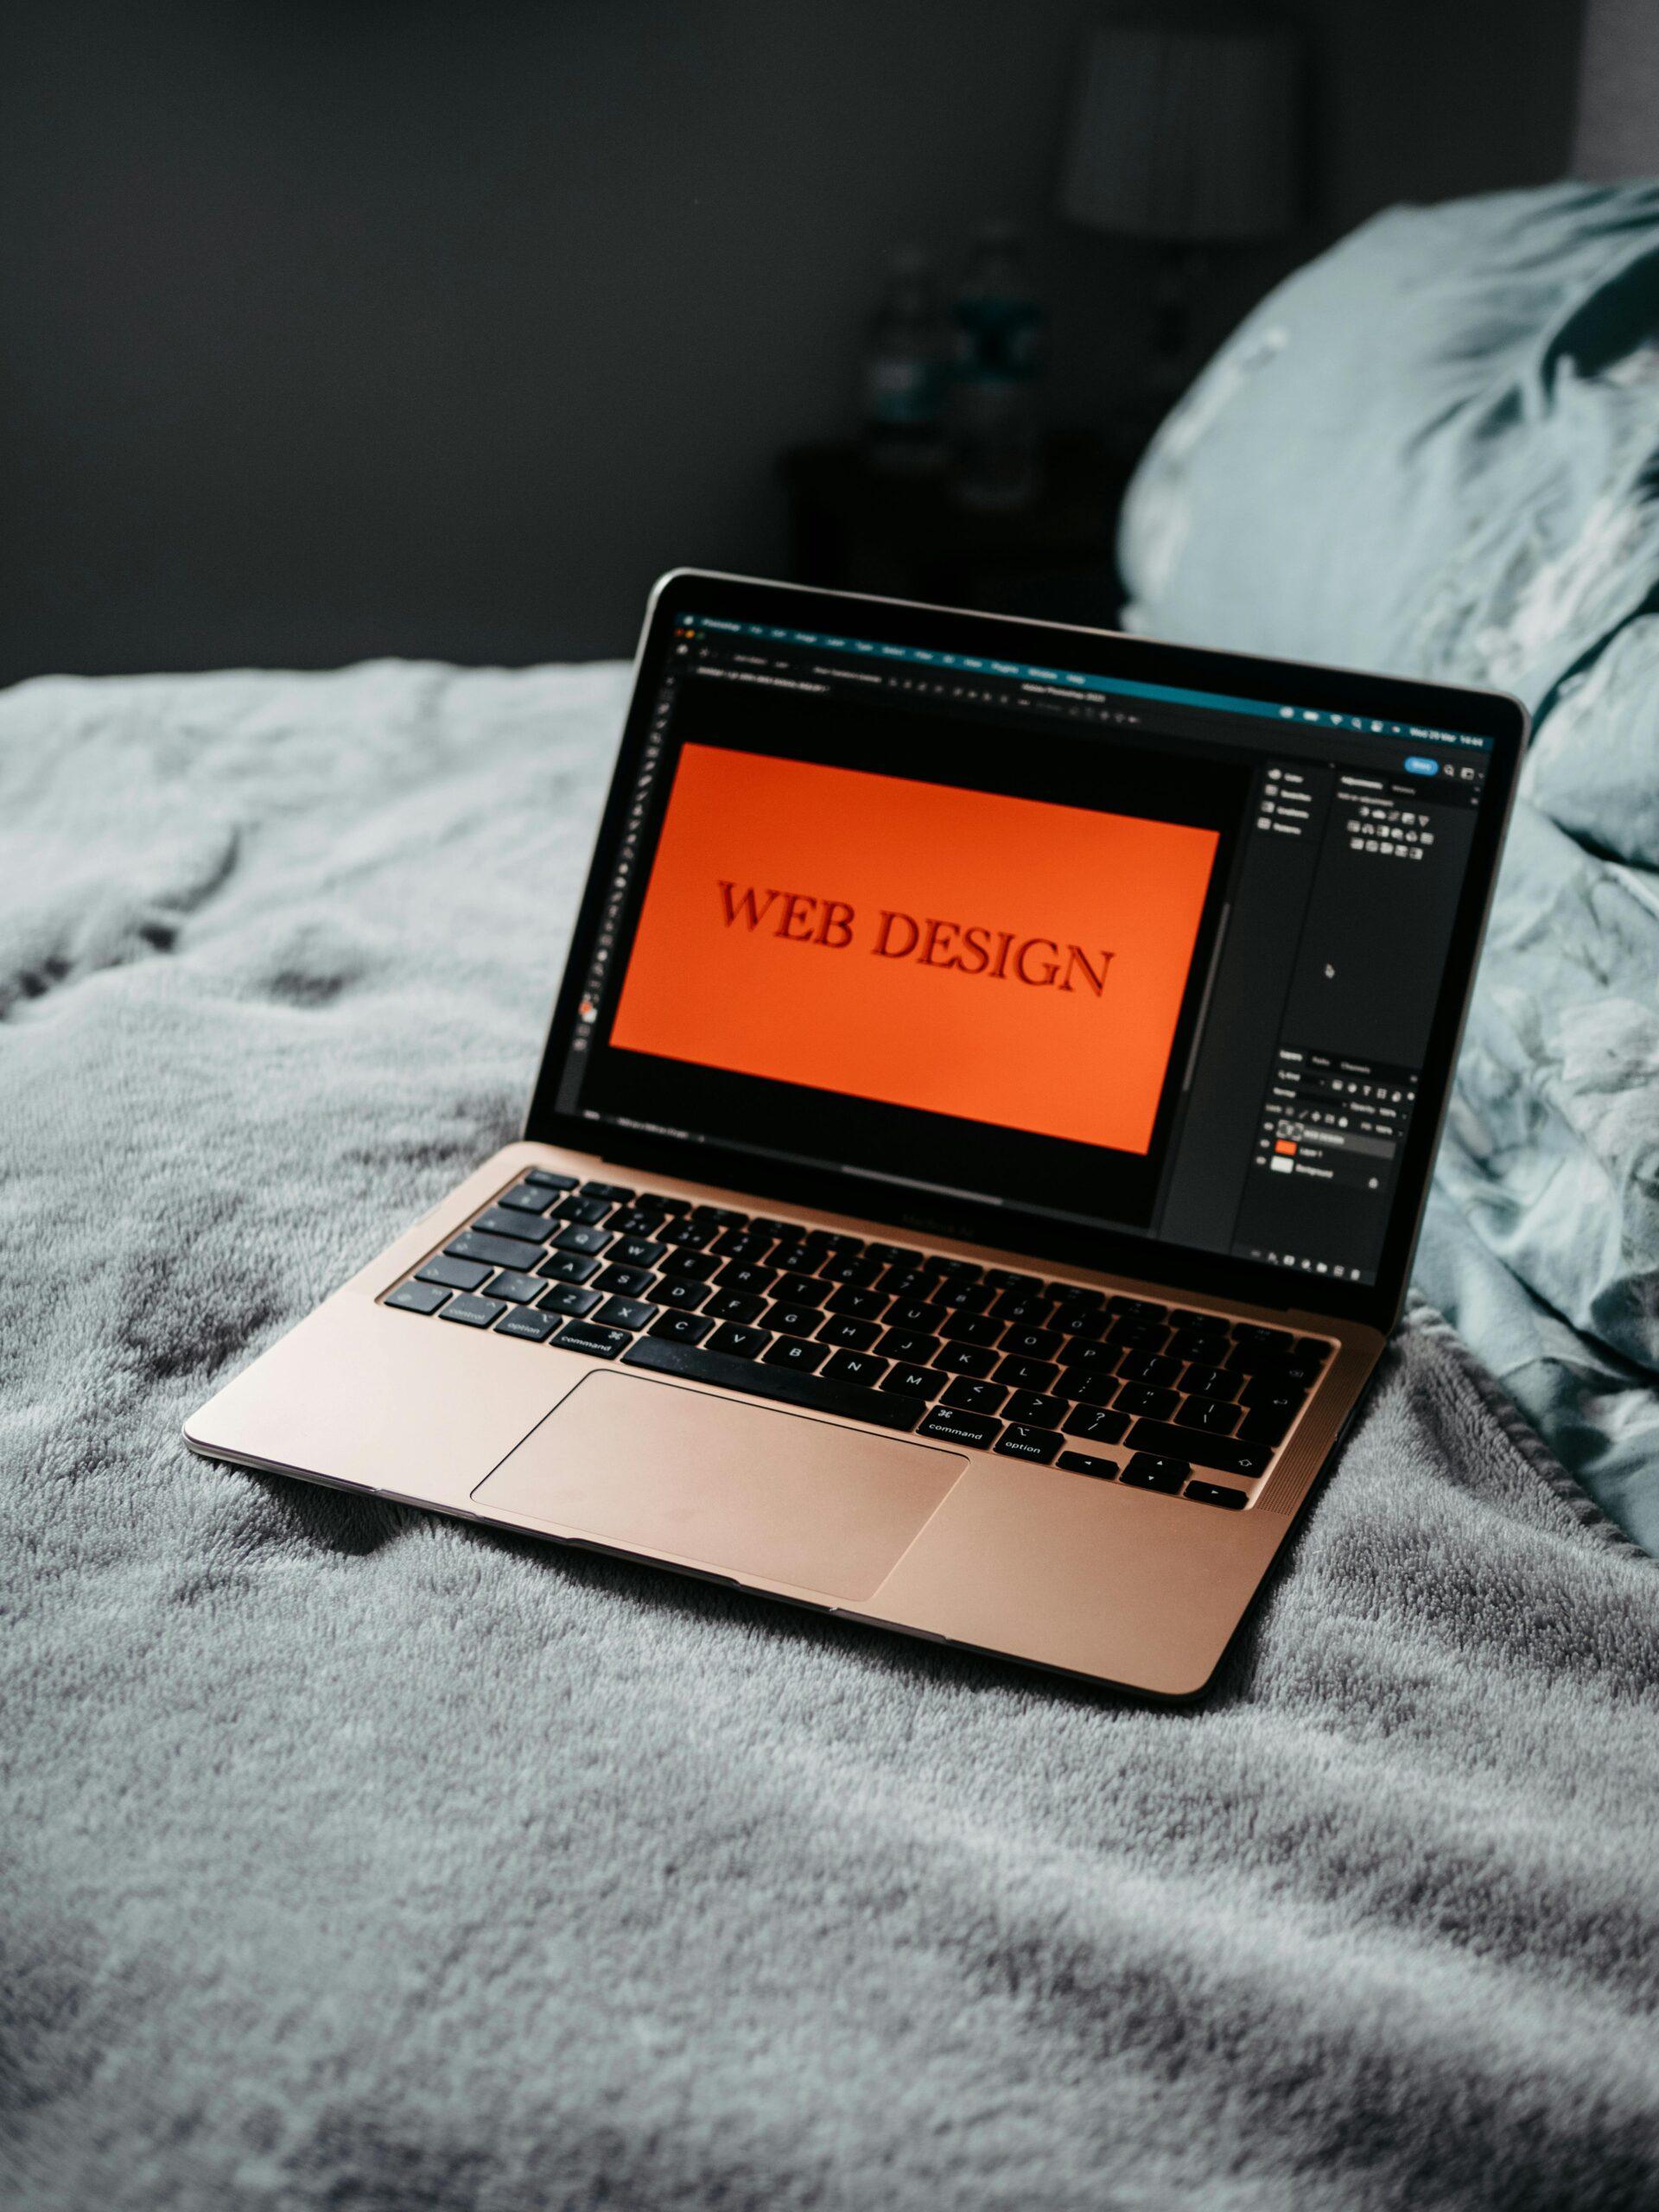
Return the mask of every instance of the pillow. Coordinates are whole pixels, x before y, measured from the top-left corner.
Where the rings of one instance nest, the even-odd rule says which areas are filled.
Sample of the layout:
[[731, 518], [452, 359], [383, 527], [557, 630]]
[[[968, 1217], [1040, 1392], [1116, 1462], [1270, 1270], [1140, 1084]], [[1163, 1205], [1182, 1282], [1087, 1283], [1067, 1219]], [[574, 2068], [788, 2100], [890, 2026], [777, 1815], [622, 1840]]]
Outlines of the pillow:
[[1284, 283], [1247, 319], [1156, 436], [1126, 503], [1120, 555], [1135, 627], [1166, 638], [1492, 685], [1515, 692], [1537, 714], [1554, 688], [1643, 604], [1659, 581], [1659, 507], [1651, 480], [1659, 448], [1654, 334], [1659, 333], [1659, 183], [1611, 187], [1570, 184], [1385, 213]]

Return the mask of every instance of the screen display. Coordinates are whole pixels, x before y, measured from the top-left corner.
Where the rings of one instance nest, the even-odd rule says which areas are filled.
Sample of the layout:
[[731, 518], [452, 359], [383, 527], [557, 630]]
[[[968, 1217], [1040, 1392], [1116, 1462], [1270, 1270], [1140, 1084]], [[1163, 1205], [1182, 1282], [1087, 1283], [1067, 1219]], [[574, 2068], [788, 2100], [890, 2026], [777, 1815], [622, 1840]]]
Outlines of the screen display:
[[1376, 1281], [1492, 759], [1489, 738], [873, 639], [802, 632], [692, 609], [675, 616], [626, 789], [598, 916], [580, 953], [579, 1004], [554, 1080], [557, 1111], [593, 1128], [655, 1135], [769, 1162], [885, 1183], [1360, 1286]]
[[1207, 828], [690, 743], [681, 750], [611, 1033], [613, 1047], [1141, 1155], [1150, 1147], [1220, 839]]

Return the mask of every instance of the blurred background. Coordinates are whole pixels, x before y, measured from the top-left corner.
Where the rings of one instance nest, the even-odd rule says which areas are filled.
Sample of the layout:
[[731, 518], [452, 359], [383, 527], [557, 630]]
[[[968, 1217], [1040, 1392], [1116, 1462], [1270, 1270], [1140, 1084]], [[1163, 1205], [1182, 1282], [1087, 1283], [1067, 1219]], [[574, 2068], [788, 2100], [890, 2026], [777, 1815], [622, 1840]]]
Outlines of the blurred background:
[[628, 652], [652, 575], [682, 563], [943, 595], [1023, 611], [1110, 620], [1116, 505], [1136, 450], [1179, 383], [1281, 275], [1376, 209], [1555, 177], [1567, 163], [1580, 0], [1290, 0], [1270, 16], [1217, 8], [1198, 27], [1237, 41], [1193, 49], [1190, 11], [1073, 0], [474, 0], [464, 6], [166, 0], [125, 5], [25, 3], [1, 31], [0, 677], [248, 665], [321, 667], [383, 653], [510, 664]]

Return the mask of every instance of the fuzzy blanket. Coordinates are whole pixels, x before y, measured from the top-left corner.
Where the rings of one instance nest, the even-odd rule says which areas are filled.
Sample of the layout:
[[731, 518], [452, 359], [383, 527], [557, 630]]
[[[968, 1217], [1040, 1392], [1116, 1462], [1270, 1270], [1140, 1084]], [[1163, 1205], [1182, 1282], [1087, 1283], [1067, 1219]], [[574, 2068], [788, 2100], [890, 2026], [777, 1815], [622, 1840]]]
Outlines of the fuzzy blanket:
[[0, 1821], [0, 2202], [91, 2212], [721, 2208], [1363, 2212], [1364, 2208], [1651, 2207], [1659, 2198], [1659, 1571], [1584, 1498], [1432, 1315], [1408, 1326], [1282, 1573], [1200, 1708], [1151, 1710], [650, 1572], [194, 1459], [178, 1440], [183, 1414], [518, 1126], [624, 697], [615, 668], [492, 674], [383, 664], [334, 676], [36, 682], [0, 699], [0, 1422], [5, 1502]]

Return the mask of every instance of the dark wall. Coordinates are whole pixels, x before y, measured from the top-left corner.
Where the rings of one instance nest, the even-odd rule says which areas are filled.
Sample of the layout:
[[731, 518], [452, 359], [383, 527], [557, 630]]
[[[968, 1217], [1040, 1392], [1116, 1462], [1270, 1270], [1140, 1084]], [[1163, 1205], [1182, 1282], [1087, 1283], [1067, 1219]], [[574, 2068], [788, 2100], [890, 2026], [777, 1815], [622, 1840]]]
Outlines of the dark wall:
[[[954, 259], [980, 216], [1008, 212], [1027, 221], [1055, 315], [1054, 411], [1077, 423], [1098, 418], [1133, 375], [1145, 327], [1145, 266], [1135, 247], [1062, 227], [1049, 214], [1073, 62], [1084, 27], [1105, 10], [1080, 0], [550, 0], [437, 6], [200, 0], [97, 5], [14, 8], [0, 67], [0, 676], [246, 664], [321, 665], [382, 652], [510, 661], [626, 651], [650, 577], [675, 562], [774, 569], [784, 556], [774, 456], [788, 442], [841, 429], [852, 405], [859, 329], [887, 248], [913, 236]], [[1304, 236], [1224, 271], [1211, 307], [1217, 330], [1287, 264], [1381, 204], [1545, 179], [1565, 164], [1579, 0], [1300, 0], [1314, 64], [1313, 219]]]

